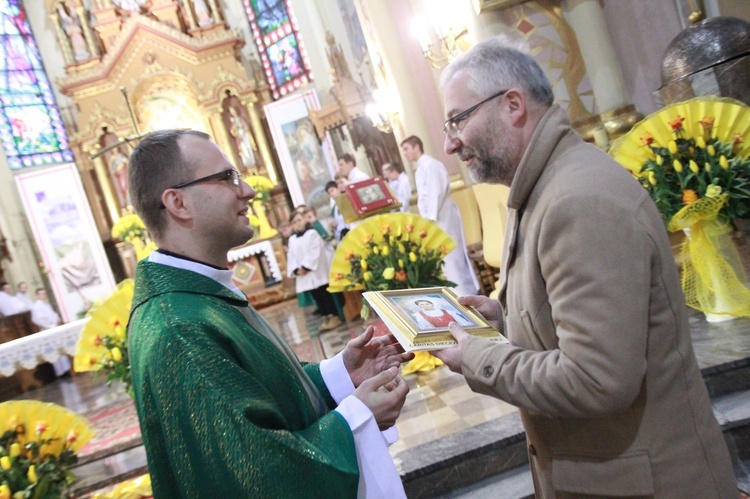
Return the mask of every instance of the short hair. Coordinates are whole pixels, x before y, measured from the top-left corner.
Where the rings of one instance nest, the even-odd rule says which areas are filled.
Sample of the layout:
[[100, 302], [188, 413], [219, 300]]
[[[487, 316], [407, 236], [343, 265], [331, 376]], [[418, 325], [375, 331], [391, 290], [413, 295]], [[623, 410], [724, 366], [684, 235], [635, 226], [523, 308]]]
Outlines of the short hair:
[[402, 141], [400, 145], [402, 146], [407, 143], [413, 147], [418, 146], [420, 150], [420, 152], [424, 153], [424, 149], [423, 144], [420, 138], [414, 135], [413, 135], [406, 138]]
[[35, 289], [35, 295], [36, 295], [41, 291], [45, 291], [46, 293], [46, 289], [42, 287]]
[[393, 170], [399, 173], [399, 174], [404, 172], [403, 168], [401, 164], [397, 162], [394, 162], [390, 163], [385, 163], [382, 167], [383, 170], [390, 169], [388, 170]]
[[486, 40], [476, 45], [449, 64], [440, 76], [441, 89], [459, 75], [465, 74], [469, 75], [468, 89], [479, 97], [487, 97], [501, 90], [516, 87], [523, 89], [525, 94], [534, 101], [547, 107], [553, 105], [554, 95], [549, 80], [535, 59], [526, 51], [521, 49], [522, 45], [508, 37], [501, 35]]
[[302, 210], [301, 211], [302, 214], [305, 214], [311, 212], [318, 214], [317, 213], [315, 208], [311, 206], [307, 206], [309, 207], [306, 207]]
[[345, 153], [339, 157], [339, 160], [343, 160], [347, 163], [351, 163], [356, 166], [356, 160], [354, 156], [349, 153]]
[[191, 130], [160, 130], [148, 134], [142, 138], [131, 154], [128, 167], [128, 191], [135, 209], [154, 238], [159, 238], [165, 229], [166, 223], [161, 198], [163, 192], [170, 187], [184, 181], [184, 172], [190, 164], [190, 159], [182, 156], [178, 140], [184, 136], [192, 136], [210, 140], [210, 136], [203, 132]]
[[301, 211], [295, 211], [291, 213], [289, 220], [289, 224], [291, 224], [294, 218], [298, 216], [300, 216], [302, 217], [304, 213]]
[[325, 189], [326, 193], [330, 188], [336, 188], [338, 191], [338, 186], [335, 181], [330, 181], [325, 184]]
[[435, 304], [431, 301], [427, 299], [418, 299], [414, 301], [414, 304], [417, 305], [422, 302], [426, 302], [432, 305], [434, 305]]
[[336, 173], [334, 177], [334, 181], [340, 179], [348, 179], [348, 177], [347, 176], [340, 173]]

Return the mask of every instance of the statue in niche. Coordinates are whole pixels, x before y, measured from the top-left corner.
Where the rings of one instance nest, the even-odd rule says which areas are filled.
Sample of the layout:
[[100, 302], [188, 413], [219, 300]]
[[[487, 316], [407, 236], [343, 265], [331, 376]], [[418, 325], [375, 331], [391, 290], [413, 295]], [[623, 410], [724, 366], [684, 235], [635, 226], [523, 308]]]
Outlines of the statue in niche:
[[257, 147], [248, 126], [238, 114], [234, 107], [229, 107], [230, 114], [229, 118], [231, 124], [230, 129], [230, 133], [234, 139], [236, 149], [238, 152], [243, 165], [246, 169], [250, 169], [256, 165], [255, 153]]
[[222, 114], [225, 125], [231, 136], [235, 147], [235, 151], [242, 164], [245, 169], [250, 169], [256, 167], [258, 163], [256, 155], [258, 148], [251, 130], [249, 117], [245, 107], [236, 95], [232, 95], [230, 90], [225, 91], [226, 96], [222, 103], [223, 110]]
[[127, 187], [128, 167], [128, 162], [129, 158], [125, 150], [123, 150], [124, 145], [113, 132], [108, 131], [108, 127], [102, 126], [102, 134], [99, 139], [99, 143], [102, 149], [109, 147], [112, 148], [103, 154], [103, 158], [110, 173], [121, 208], [124, 208], [130, 205], [129, 195]]
[[193, 0], [192, 2], [195, 15], [199, 26], [203, 28], [210, 26], [214, 24], [214, 20], [211, 16], [211, 14], [205, 0]]
[[60, 24], [68, 39], [75, 61], [78, 62], [90, 59], [91, 55], [89, 51], [84, 37], [80, 19], [74, 9], [69, 8], [64, 2], [60, 2], [57, 6], [58, 15]]

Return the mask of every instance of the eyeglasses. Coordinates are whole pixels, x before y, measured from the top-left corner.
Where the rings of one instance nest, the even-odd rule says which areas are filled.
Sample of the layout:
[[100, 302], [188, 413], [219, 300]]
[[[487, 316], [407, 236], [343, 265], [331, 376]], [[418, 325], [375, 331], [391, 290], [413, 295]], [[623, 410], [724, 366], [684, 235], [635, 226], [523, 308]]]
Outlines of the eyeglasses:
[[234, 168], [230, 168], [221, 172], [182, 183], [169, 187], [172, 189], [180, 189], [194, 184], [201, 183], [213, 180], [230, 180], [231, 184], [236, 187], [239, 186], [240, 179], [238, 171]]
[[456, 115], [448, 119], [444, 124], [444, 134], [448, 135], [451, 139], [455, 139], [459, 137], [461, 131], [458, 126], [460, 122], [467, 120], [472, 112], [473, 112], [483, 104], [497, 97], [504, 95], [509, 90], [503, 90], [483, 100], [475, 105]]
[[[171, 186], [170, 189], [179, 189], [196, 184], [216, 180], [224, 181], [228, 179], [233, 187], [238, 187], [240, 184], [240, 174], [234, 167], [226, 170], [210, 175]], [[163, 203], [159, 207], [161, 210], [166, 208]]]

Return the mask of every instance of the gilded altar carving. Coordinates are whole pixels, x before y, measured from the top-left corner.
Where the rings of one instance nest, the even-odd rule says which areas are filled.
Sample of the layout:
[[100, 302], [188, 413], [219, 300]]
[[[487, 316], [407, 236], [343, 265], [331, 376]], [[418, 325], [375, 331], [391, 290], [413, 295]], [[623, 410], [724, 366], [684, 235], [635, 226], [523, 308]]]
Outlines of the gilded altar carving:
[[[237, 32], [227, 28], [217, 0], [152, 0], [148, 2], [118, 2], [108, 0], [84, 3], [80, 0], [44, 0], [47, 11], [55, 22], [58, 39], [65, 55], [67, 75], [58, 81], [61, 91], [75, 101], [77, 111], [77, 131], [70, 136], [71, 145], [102, 241], [111, 241], [111, 226], [130, 209], [126, 178], [127, 158], [142, 133], [165, 128], [191, 128], [206, 131], [241, 167], [243, 158], [252, 166], [245, 169], [277, 179], [276, 165], [262, 121], [262, 106], [271, 101], [267, 86], [256, 81], [239, 62], [244, 41]], [[242, 130], [234, 129], [244, 142], [237, 143], [233, 135], [226, 105], [227, 91], [232, 95], [235, 115], [242, 117]], [[96, 46], [88, 42], [88, 32], [95, 32]], [[81, 24], [65, 30], [69, 18]]]

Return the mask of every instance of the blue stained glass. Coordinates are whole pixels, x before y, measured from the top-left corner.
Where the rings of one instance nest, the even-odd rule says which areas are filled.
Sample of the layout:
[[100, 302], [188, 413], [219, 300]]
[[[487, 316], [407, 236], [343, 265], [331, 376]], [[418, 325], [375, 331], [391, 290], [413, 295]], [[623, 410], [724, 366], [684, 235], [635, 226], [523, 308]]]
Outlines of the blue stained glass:
[[296, 21], [292, 10], [287, 0], [244, 0], [245, 7], [266, 76], [275, 100], [313, 79], [304, 47], [296, 25]]
[[69, 147], [69, 141], [36, 44], [20, 0], [0, 0], [0, 60], [0, 140], [12, 169], [51, 164], [74, 160]]

